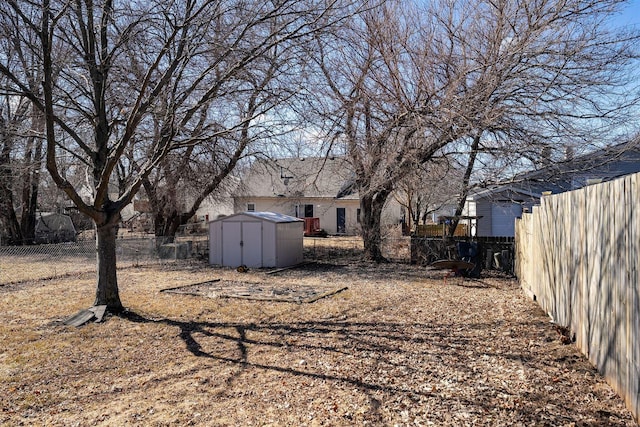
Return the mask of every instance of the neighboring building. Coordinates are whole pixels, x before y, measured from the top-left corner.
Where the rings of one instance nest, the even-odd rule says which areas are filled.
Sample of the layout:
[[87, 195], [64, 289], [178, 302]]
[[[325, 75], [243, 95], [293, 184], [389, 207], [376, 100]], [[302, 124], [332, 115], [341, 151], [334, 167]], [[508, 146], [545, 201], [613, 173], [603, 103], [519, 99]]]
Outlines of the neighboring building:
[[132, 206], [134, 214], [122, 221], [122, 226], [132, 232], [143, 233], [153, 233], [153, 221], [151, 211], [151, 207], [149, 201], [144, 199], [136, 199], [128, 206]]
[[[234, 177], [226, 177], [213, 194], [211, 194], [204, 199], [197, 210], [194, 216], [178, 230], [178, 233], [188, 232], [195, 233], [206, 232], [206, 224], [210, 221], [233, 214], [233, 198], [231, 194], [238, 185], [239, 180]], [[141, 191], [140, 196], [134, 199], [132, 206], [133, 215], [130, 215], [124, 224], [130, 231], [143, 232], [154, 232], [154, 213], [144, 191]], [[179, 201], [186, 206], [193, 205], [195, 199], [193, 195], [186, 194], [182, 194], [183, 198]]]
[[640, 138], [633, 141], [604, 148], [579, 157], [567, 159], [561, 162], [555, 163], [543, 168], [516, 176], [512, 181], [513, 185], [533, 193], [549, 192], [556, 194], [581, 188], [591, 184], [608, 181], [640, 171]]
[[208, 222], [234, 213], [234, 203], [233, 194], [239, 186], [239, 180], [235, 177], [229, 176], [223, 180], [215, 194], [209, 195], [201, 204], [199, 208], [196, 212], [196, 216], [195, 220], [199, 222]]
[[513, 237], [515, 233], [515, 218], [520, 218], [524, 210], [530, 210], [535, 204], [539, 204], [541, 194], [533, 193], [508, 185], [473, 191], [467, 198], [464, 215], [478, 218], [471, 221], [471, 234], [477, 236], [502, 236]]
[[[320, 227], [330, 234], [354, 235], [360, 233], [359, 218], [360, 202], [357, 192], [352, 190], [353, 176], [351, 165], [343, 157], [328, 157], [326, 158], [291, 158], [272, 160], [261, 159], [254, 162], [242, 184], [237, 189], [234, 196], [234, 209], [236, 213], [242, 212], [263, 211], [275, 212], [300, 218], [311, 217], [320, 218]], [[397, 202], [391, 198], [383, 213], [382, 224], [399, 224], [402, 218], [402, 210]]]
[[37, 214], [37, 217], [35, 229], [35, 239], [36, 243], [51, 243], [72, 242], [76, 241], [76, 230], [70, 216], [64, 214], [48, 212], [42, 212]]
[[207, 197], [196, 212], [196, 222], [206, 222], [230, 215], [234, 213], [234, 205], [233, 198], [229, 197]]
[[519, 218], [524, 211], [539, 203], [541, 196], [546, 193], [555, 194], [578, 189], [591, 184], [608, 181], [640, 171], [640, 141], [630, 142], [598, 150], [589, 154], [549, 165], [541, 169], [521, 174], [507, 182], [471, 192], [467, 198], [467, 204], [465, 208], [465, 215], [472, 215], [480, 217], [475, 225], [477, 236], [501, 236], [514, 237], [515, 218]]

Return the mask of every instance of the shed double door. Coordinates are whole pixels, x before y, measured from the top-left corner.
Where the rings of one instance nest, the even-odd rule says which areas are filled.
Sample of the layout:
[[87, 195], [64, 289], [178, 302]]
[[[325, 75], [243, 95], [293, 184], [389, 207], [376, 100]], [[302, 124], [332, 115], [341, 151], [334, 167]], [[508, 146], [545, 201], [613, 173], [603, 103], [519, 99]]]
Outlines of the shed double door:
[[262, 222], [223, 222], [222, 231], [222, 264], [229, 266], [237, 266], [244, 265], [248, 267], [262, 267]]

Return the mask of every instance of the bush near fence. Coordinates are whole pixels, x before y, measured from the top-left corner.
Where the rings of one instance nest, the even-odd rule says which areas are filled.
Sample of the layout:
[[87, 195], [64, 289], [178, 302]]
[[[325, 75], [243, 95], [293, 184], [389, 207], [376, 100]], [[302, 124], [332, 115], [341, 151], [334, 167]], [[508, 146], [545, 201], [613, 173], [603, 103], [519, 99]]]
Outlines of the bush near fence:
[[490, 270], [501, 270], [513, 275], [514, 245], [514, 238], [508, 237], [475, 237], [471, 239], [467, 237], [439, 238], [429, 238], [412, 236], [411, 241], [411, 264], [427, 265], [435, 261], [445, 259], [458, 259], [456, 248], [457, 242], [464, 242], [473, 241], [478, 243], [479, 247], [479, 259], [481, 260], [483, 269]]
[[557, 195], [543, 197], [539, 206], [516, 223], [516, 273], [524, 290], [561, 326], [569, 327], [576, 344], [623, 398], [637, 419], [640, 415], [640, 273], [638, 266], [640, 255], [640, 173], [624, 178]]

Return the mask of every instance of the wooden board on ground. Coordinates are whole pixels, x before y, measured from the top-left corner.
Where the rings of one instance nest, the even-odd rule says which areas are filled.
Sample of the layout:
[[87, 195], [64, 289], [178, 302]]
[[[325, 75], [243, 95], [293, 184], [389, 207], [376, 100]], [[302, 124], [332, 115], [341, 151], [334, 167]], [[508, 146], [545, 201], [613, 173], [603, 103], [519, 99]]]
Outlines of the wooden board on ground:
[[96, 306], [93, 306], [87, 309], [80, 310], [78, 313], [62, 322], [65, 325], [79, 327], [91, 321], [98, 322], [102, 321], [106, 312], [107, 306], [105, 305], [100, 305]]
[[63, 321], [63, 324], [71, 326], [79, 327], [83, 325], [92, 320], [95, 316], [95, 312], [85, 309], [81, 310], [75, 315]]
[[430, 264], [429, 266], [435, 269], [461, 270], [469, 270], [474, 268], [476, 264], [461, 260], [439, 260]]
[[[222, 279], [213, 279], [207, 281], [195, 283], [188, 284], [175, 287], [161, 289], [160, 292], [170, 292], [179, 293], [178, 290], [185, 288], [189, 288], [207, 284], [212, 283], [218, 282]], [[188, 292], [183, 292], [186, 293], [190, 293]]]
[[98, 323], [102, 321], [107, 307], [106, 305], [97, 305], [99, 306], [94, 306], [89, 308], [88, 310], [94, 313], [95, 318], [94, 322]]
[[266, 272], [267, 275], [276, 274], [285, 271], [293, 269], [312, 264], [316, 264], [316, 262], [314, 261], [306, 261], [308, 262], [304, 262], [291, 266], [285, 267], [270, 271]]
[[348, 289], [348, 287], [342, 287], [323, 292], [320, 292], [316, 289], [312, 290], [304, 289], [301, 291], [293, 290], [289, 288], [282, 290], [271, 291], [265, 292], [261, 289], [262, 292], [256, 292], [252, 293], [244, 292], [220, 294], [211, 294], [208, 296], [233, 299], [233, 298], [259, 301], [282, 302], [292, 302], [300, 304], [305, 303], [312, 303], [319, 300], [336, 294]]

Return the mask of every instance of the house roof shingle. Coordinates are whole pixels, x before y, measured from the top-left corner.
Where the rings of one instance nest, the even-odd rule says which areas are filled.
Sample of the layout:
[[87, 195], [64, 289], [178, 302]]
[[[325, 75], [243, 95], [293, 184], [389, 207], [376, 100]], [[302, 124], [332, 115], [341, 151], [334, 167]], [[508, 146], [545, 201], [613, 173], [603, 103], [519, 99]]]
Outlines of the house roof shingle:
[[560, 193], [580, 188], [588, 184], [588, 179], [596, 179], [607, 181], [633, 173], [640, 172], [640, 139], [629, 142], [603, 148], [587, 154], [565, 161], [551, 164], [538, 170], [524, 172], [516, 176], [511, 180], [493, 185], [488, 188], [478, 189], [473, 193], [475, 197], [488, 195], [492, 193], [503, 191], [507, 187], [514, 191], [535, 196], [547, 191], [554, 193]]
[[349, 192], [349, 194], [342, 194], [346, 184], [352, 181], [353, 173], [350, 164], [342, 157], [287, 158], [274, 160], [262, 159], [255, 161], [246, 177], [235, 193], [235, 197], [256, 197], [337, 198], [357, 199], [357, 194]]

